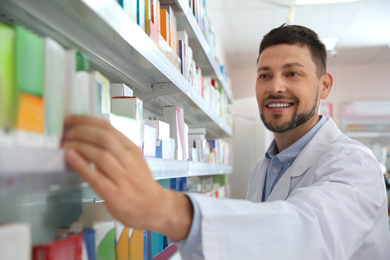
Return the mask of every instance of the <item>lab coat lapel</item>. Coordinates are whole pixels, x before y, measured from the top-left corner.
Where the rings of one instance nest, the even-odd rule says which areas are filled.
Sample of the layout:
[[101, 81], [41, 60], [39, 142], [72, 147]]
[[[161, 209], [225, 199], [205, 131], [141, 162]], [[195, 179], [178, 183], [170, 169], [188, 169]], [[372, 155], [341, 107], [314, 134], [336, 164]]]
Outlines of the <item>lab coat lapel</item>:
[[334, 142], [338, 136], [342, 134], [340, 130], [337, 127], [332, 119], [328, 118], [327, 122], [322, 126], [301, 152], [295, 160], [293, 164], [283, 175], [275, 186], [267, 200], [267, 202], [278, 200], [284, 200], [288, 197], [291, 192], [290, 188], [292, 178], [300, 176], [307, 172], [311, 165], [313, 161], [317, 158], [327, 150], [330, 144]]
[[294, 170], [292, 165], [283, 175], [277, 183], [266, 201], [267, 202], [269, 202], [279, 200], [285, 200], [288, 196], [290, 192], [290, 186], [293, 173], [297, 173]]
[[262, 201], [264, 186], [265, 181], [265, 177], [266, 175], [264, 174], [267, 170], [270, 160], [266, 158], [263, 158], [257, 169], [254, 170], [256, 174], [252, 175], [249, 185], [247, 196], [247, 200], [249, 200], [253, 202], [260, 202]]

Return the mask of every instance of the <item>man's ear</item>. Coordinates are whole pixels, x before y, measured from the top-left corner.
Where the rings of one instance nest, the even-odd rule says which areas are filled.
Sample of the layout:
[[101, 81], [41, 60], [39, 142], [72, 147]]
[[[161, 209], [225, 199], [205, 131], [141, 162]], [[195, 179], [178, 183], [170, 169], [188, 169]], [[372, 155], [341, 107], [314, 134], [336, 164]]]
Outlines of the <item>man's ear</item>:
[[333, 86], [333, 77], [331, 73], [327, 72], [321, 78], [320, 88], [319, 90], [321, 99], [324, 100], [328, 97], [331, 92], [331, 90]]

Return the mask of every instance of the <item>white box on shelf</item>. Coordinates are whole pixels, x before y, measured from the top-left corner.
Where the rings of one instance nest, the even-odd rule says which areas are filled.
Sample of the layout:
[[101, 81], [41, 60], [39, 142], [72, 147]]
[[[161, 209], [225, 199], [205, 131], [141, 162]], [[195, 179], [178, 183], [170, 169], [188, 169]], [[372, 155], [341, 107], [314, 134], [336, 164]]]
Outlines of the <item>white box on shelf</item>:
[[65, 107], [65, 111], [66, 115], [69, 115], [74, 113], [73, 105], [74, 107], [73, 98], [74, 94], [76, 90], [76, 57], [76, 50], [74, 49], [70, 49], [65, 51], [65, 85], [66, 86], [65, 91], [66, 89], [65, 98], [66, 102]]
[[121, 116], [132, 118], [136, 120], [142, 121], [143, 119], [143, 104], [142, 100], [136, 97], [113, 97], [111, 101], [112, 106], [110, 111], [114, 114]]
[[146, 124], [153, 127], [157, 129], [157, 135], [156, 139], [166, 140], [169, 141], [170, 135], [170, 126], [168, 123], [158, 120], [146, 120], [145, 123]]
[[184, 124], [184, 148], [183, 146], [184, 150], [183, 155], [185, 160], [189, 160], [190, 159], [189, 150], [189, 145], [188, 130], [189, 128], [187, 124]]
[[77, 71], [75, 74], [75, 88], [73, 92], [72, 90], [72, 114], [85, 115], [89, 115], [91, 114], [91, 110], [90, 106], [91, 100], [90, 77], [89, 73], [85, 71]]
[[110, 98], [117, 97], [132, 97], [133, 95], [133, 90], [125, 84], [121, 83], [111, 83], [110, 86]]
[[65, 98], [64, 100], [65, 92], [65, 51], [61, 45], [47, 36], [44, 40], [45, 44], [45, 62], [44, 85], [44, 108], [45, 114], [44, 118], [45, 124], [45, 135], [44, 146], [50, 148], [59, 148], [60, 144], [63, 127], [63, 122], [65, 110]]
[[28, 223], [12, 223], [8, 224], [0, 224], [0, 259], [7, 259], [30, 260], [31, 258], [31, 229]]
[[156, 157], [156, 143], [157, 129], [149, 125], [145, 124], [143, 126], [143, 146], [142, 144], [143, 151], [143, 155], [146, 157]]
[[[169, 140], [163, 140], [159, 139], [157, 140], [156, 141], [156, 158], [169, 159], [174, 159], [174, 157], [172, 155], [171, 145], [171, 141]], [[172, 138], [171, 140], [173, 140]]]
[[98, 71], [93, 71], [90, 75], [90, 114], [97, 117], [102, 118], [110, 113], [111, 109], [110, 96], [110, 85], [109, 80], [105, 77]]
[[141, 121], [137, 120], [127, 117], [119, 116], [114, 114], [110, 114], [110, 116], [109, 120], [113, 127], [115, 128], [123, 134], [128, 138], [135, 144], [140, 147], [142, 146], [142, 125]]
[[179, 160], [182, 160], [186, 158], [185, 153], [185, 146], [184, 148], [185, 142], [184, 136], [185, 128], [184, 117], [182, 108], [175, 106], [167, 106], [163, 107], [163, 120], [170, 125], [170, 137], [174, 139], [175, 141], [175, 158]]

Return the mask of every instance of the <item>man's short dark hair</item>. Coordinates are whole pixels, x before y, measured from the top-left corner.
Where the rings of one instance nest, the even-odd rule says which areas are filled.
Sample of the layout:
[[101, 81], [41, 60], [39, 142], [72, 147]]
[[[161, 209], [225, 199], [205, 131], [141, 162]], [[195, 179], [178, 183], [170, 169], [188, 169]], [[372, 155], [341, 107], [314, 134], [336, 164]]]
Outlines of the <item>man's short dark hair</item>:
[[292, 45], [296, 44], [302, 47], [307, 46], [310, 50], [313, 61], [316, 65], [317, 69], [316, 73], [318, 78], [327, 72], [326, 64], [327, 60], [327, 51], [325, 45], [321, 41], [317, 33], [310, 29], [306, 27], [297, 25], [288, 25], [284, 24], [279, 27], [272, 30], [264, 36], [259, 49], [259, 55], [257, 61], [258, 62], [261, 54], [266, 48], [274, 45], [281, 44], [287, 44]]

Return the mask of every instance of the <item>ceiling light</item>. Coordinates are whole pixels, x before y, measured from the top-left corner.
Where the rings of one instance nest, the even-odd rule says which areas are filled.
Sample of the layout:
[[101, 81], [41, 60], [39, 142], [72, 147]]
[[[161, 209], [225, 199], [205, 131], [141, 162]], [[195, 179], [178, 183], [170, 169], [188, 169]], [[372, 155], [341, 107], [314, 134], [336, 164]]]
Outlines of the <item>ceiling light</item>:
[[338, 42], [338, 38], [322, 38], [321, 40], [325, 45], [327, 50], [330, 51], [334, 50]]
[[329, 4], [346, 3], [357, 2], [360, 0], [295, 0], [295, 4], [298, 5], [314, 5]]

